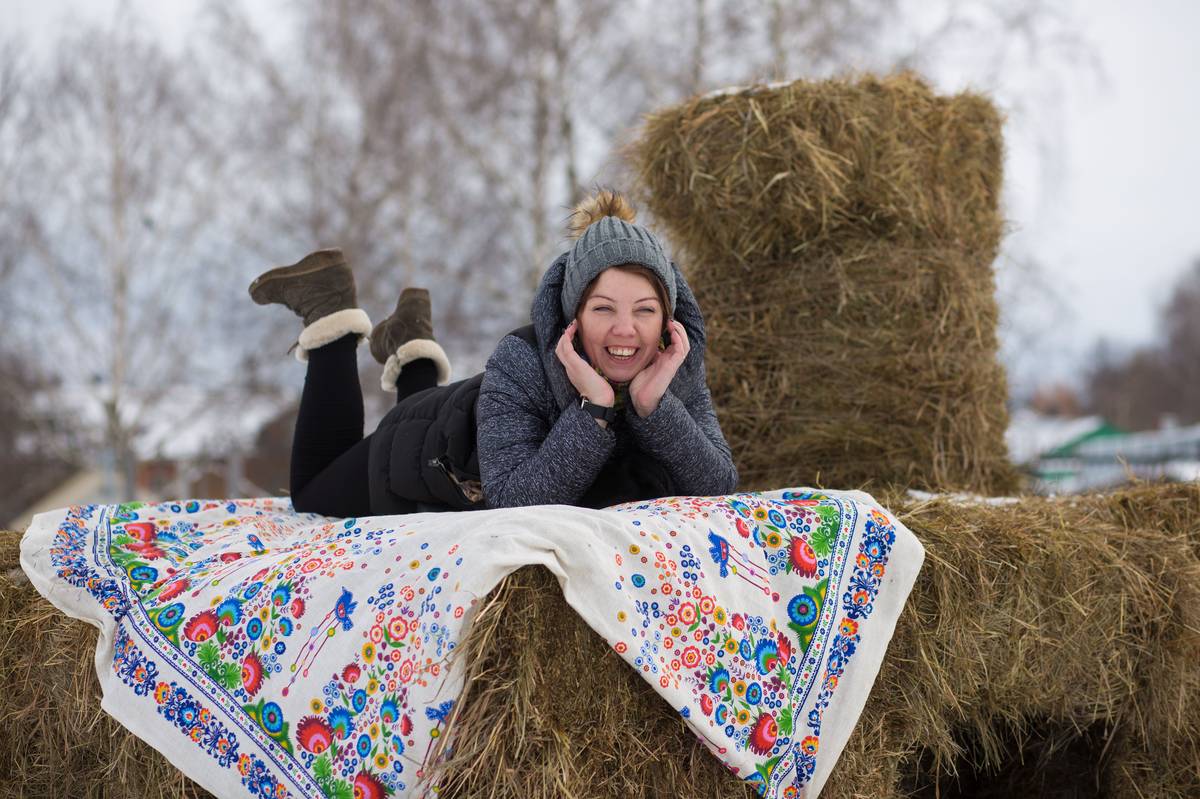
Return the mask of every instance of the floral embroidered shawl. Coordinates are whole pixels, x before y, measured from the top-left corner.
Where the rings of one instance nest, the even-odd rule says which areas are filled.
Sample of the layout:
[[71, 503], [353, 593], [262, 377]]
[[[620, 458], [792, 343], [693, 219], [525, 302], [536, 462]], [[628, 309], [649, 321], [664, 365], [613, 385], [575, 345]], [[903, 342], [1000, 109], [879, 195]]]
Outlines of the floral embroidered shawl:
[[505, 575], [526, 564], [543, 564], [557, 576], [567, 602], [678, 711], [712, 752], [766, 797], [817, 796], [858, 718], [924, 554], [913, 535], [863, 492], [814, 492], [800, 489], [707, 498], [678, 497], [595, 510], [558, 506], [338, 520], [293, 512], [286, 499], [206, 500], [68, 508], [37, 516], [22, 541], [22, 565], [37, 589], [62, 611], [100, 627], [96, 661], [106, 710], [207, 790], [224, 797], [417, 796], [429, 791], [426, 758], [460, 694], [462, 669], [453, 656], [481, 600]]

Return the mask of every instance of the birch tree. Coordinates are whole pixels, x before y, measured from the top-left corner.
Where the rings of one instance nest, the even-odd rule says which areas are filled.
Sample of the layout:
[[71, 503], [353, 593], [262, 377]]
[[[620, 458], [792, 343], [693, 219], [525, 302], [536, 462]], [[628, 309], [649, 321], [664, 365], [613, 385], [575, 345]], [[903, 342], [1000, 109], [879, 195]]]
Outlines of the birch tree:
[[205, 137], [204, 86], [195, 73], [143, 36], [143, 26], [125, 10], [107, 27], [84, 27], [62, 35], [46, 73], [39, 76], [33, 139], [27, 148], [38, 177], [23, 186], [22, 245], [26, 258], [21, 283], [31, 321], [38, 326], [41, 351], [37, 353], [77, 395], [81, 414], [99, 416], [103, 442], [124, 476], [124, 495], [134, 496], [133, 442], [140, 416], [157, 403], [166, 388], [187, 379], [198, 382], [228, 366], [217, 341], [219, 314], [226, 298], [218, 269], [204, 258], [214, 206], [221, 193], [220, 177]]

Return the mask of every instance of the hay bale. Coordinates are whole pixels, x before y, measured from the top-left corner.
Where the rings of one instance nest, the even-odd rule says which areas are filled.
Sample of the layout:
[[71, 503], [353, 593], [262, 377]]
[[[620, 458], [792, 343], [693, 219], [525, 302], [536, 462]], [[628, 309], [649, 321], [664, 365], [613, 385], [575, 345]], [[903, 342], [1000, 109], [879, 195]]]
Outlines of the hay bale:
[[177, 797], [195, 799], [212, 796], [183, 775], [162, 756], [107, 715], [100, 707], [100, 691], [94, 665], [97, 629], [85, 622], [63, 615], [39, 595], [19, 567], [19, 533], [0, 530], [0, 618], [4, 619], [0, 642], [0, 723], [7, 732], [0, 739], [0, 797], [123, 797], [151, 799]]
[[649, 209], [681, 249], [683, 266], [707, 318], [709, 385], [746, 489], [813, 483], [878, 491], [885, 485], [1006, 493], [1018, 484], [1003, 441], [1007, 422], [1005, 377], [998, 362], [993, 267], [1004, 225], [998, 210], [1002, 161], [1001, 117], [985, 98], [969, 94], [939, 98], [916, 77], [808, 82], [702, 97], [653, 115], [631, 150]]
[[[945, 499], [918, 503], [902, 495], [880, 497], [926, 546], [926, 559], [860, 721], [822, 795], [828, 799], [855, 796], [1039, 795], [1055, 784], [1059, 795], [1127, 797], [1200, 796], [1200, 484], [1138, 487], [1103, 496], [1055, 499], [1031, 498], [1004, 505], [964, 505]], [[467, 665], [467, 686], [446, 735], [439, 775], [442, 797], [749, 797], [754, 795], [701, 746], [674, 711], [567, 606], [552, 575], [540, 567], [526, 567], [507, 577], [488, 598], [457, 653]], [[16, 535], [0, 538], [0, 610], [7, 622], [0, 652], [0, 674], [6, 687], [0, 719], [22, 733], [0, 744], [0, 770], [15, 777], [2, 785], [14, 795], [204, 796], [158, 755], [102, 714], [93, 669], [94, 628], [60, 615], [37, 596], [16, 567]], [[1074, 776], [1074, 787], [1050, 781], [1063, 773]]]
[[529, 566], [510, 574], [489, 596], [456, 656], [467, 664], [466, 686], [447, 734], [440, 739], [439, 796], [544, 799], [563, 797], [644, 797], [685, 796], [700, 799], [748, 799], [759, 795], [723, 767], [687, 728], [680, 716], [581, 619], [562, 597], [555, 577], [545, 567]]
[[[946, 500], [918, 503], [897, 495], [885, 501], [926, 546], [927, 558], [860, 721], [823, 793], [824, 797], [927, 795], [955, 796], [960, 773], [1019, 795], [1037, 795], [1049, 773], [1067, 773], [1106, 796], [1183, 797], [1200, 793], [1200, 485], [1137, 488], [1109, 496], [1054, 500], [1035, 498], [1008, 505], [962, 505]], [[498, 587], [459, 651], [469, 670], [460, 714], [447, 733], [442, 796], [541, 797], [663, 796], [741, 797], [753, 794], [719, 767], [667, 706], [568, 609], [548, 571], [524, 568]], [[1041, 751], [1043, 763], [1029, 762], [1032, 751]], [[1067, 772], [1061, 758], [1074, 757]]]
[[[1024, 743], [1035, 740], [1042, 749], [1068, 753], [1077, 737], [1099, 735], [1100, 745], [1090, 769], [1076, 768], [1074, 780], [1104, 796], [1185, 797], [1200, 793], [1200, 484], [1139, 487], [1105, 496], [1026, 500], [1006, 506], [962, 505], [945, 500], [923, 503], [893, 501], [901, 519], [926, 546], [927, 558], [856, 734], [873, 743], [864, 754], [848, 751], [838, 769], [862, 769], [881, 752], [900, 760], [906, 786], [934, 786], [945, 797], [957, 771], [974, 772], [1004, 781]], [[1036, 777], [1038, 763], [1025, 763], [1024, 770]]]

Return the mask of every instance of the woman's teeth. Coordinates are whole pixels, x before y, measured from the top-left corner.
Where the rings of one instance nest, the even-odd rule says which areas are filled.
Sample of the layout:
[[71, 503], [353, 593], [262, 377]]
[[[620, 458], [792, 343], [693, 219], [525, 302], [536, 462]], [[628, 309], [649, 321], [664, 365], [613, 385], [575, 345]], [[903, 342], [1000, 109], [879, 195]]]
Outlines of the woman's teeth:
[[629, 360], [633, 358], [637, 351], [636, 348], [628, 348], [610, 347], [605, 350], [614, 360], [621, 361]]

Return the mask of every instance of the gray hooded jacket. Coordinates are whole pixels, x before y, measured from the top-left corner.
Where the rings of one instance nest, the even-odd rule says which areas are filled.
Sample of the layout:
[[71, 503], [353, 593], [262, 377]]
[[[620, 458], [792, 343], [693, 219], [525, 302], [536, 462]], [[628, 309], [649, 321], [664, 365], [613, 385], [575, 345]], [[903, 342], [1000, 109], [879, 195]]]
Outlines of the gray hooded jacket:
[[702, 315], [693, 295], [677, 266], [672, 262], [678, 289], [674, 316], [686, 329], [691, 348], [656, 410], [643, 420], [628, 401], [615, 422], [605, 429], [579, 407], [579, 398], [554, 350], [569, 321], [563, 317], [561, 297], [566, 257], [564, 252], [543, 276], [531, 312], [537, 349], [515, 334], [502, 339], [487, 364], [475, 411], [479, 468], [486, 503], [490, 508], [546, 504], [579, 504], [604, 470], [654, 468], [665, 474], [674, 493], [681, 495], [719, 495], [733, 492], [737, 483], [737, 471], [715, 415], [705, 377], [704, 357], [706, 338]]

